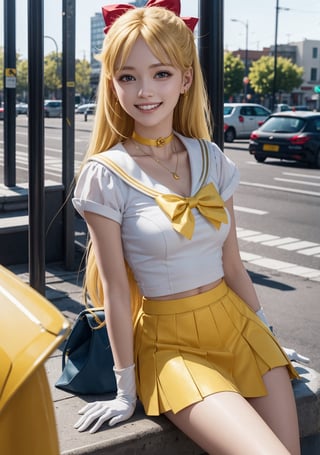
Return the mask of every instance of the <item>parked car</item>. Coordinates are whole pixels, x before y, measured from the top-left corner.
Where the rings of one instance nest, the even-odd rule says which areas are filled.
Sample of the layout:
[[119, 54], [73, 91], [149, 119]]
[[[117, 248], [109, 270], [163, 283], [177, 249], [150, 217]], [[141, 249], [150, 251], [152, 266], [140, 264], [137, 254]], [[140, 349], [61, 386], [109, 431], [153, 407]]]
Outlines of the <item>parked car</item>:
[[270, 111], [261, 105], [250, 103], [224, 103], [224, 138], [226, 142], [233, 142], [234, 139], [248, 139], [252, 131], [259, 127], [271, 113]]
[[289, 111], [280, 113], [272, 114], [261, 127], [253, 132], [250, 137], [249, 148], [249, 153], [253, 155], [258, 162], [262, 163], [269, 157], [286, 160], [291, 160], [308, 163], [314, 167], [320, 168], [320, 113], [316, 113], [308, 111]]
[[96, 110], [96, 106], [97, 105], [93, 104], [88, 107], [87, 108], [84, 113], [84, 120], [87, 121], [87, 117], [90, 115], [94, 115]]
[[273, 113], [274, 112], [279, 112], [290, 111], [292, 108], [287, 104], [276, 104], [274, 107]]
[[308, 106], [304, 105], [296, 105], [298, 106], [293, 106], [292, 105], [291, 110], [296, 111], [311, 111], [311, 110]]
[[[4, 103], [2, 103], [4, 102], [0, 103], [0, 120], [4, 120], [5, 110]], [[16, 117], [18, 114], [16, 110], [16, 112]]]
[[27, 114], [28, 112], [28, 104], [20, 102], [16, 104], [16, 114], [18, 115], [23, 114]]
[[45, 100], [44, 105], [44, 113], [45, 117], [61, 117], [62, 115], [62, 101], [60, 100]]
[[75, 110], [75, 113], [78, 114], [84, 114], [87, 109], [91, 107], [95, 107], [95, 104], [93, 103], [86, 103], [88, 104], [83, 104], [78, 106]]

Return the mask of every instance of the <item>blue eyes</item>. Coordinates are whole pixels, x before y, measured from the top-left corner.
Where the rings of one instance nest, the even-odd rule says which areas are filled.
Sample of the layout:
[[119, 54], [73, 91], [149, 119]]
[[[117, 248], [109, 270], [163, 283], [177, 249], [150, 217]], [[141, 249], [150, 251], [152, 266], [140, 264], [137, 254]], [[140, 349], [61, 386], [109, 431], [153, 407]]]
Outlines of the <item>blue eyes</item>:
[[166, 78], [170, 76], [171, 74], [169, 72], [165, 71], [160, 71], [162, 72], [158, 72], [155, 77], [158, 78]]
[[[124, 74], [120, 76], [119, 76], [118, 80], [121, 82], [131, 82], [136, 80], [135, 76], [128, 74]], [[158, 71], [154, 76], [155, 79], [164, 79], [170, 77], [171, 75], [172, 74], [167, 71]]]
[[133, 76], [127, 75], [123, 75], [119, 77], [119, 81], [128, 82], [133, 81], [135, 80]]

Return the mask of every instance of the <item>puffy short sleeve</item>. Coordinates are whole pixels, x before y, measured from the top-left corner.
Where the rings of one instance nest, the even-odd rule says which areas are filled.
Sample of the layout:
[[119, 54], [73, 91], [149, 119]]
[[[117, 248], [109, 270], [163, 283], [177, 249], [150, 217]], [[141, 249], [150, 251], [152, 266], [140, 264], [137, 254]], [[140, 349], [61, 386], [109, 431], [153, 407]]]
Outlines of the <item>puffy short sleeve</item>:
[[240, 178], [239, 171], [234, 162], [229, 159], [217, 146], [217, 145], [213, 143], [211, 148], [212, 152], [211, 162], [211, 166], [210, 166], [213, 178], [217, 183], [219, 192], [221, 196], [224, 201], [228, 200], [234, 193], [239, 183]]
[[102, 164], [93, 161], [86, 164], [82, 170], [78, 179], [74, 193], [73, 204], [76, 210], [83, 216], [85, 211], [92, 212], [113, 220], [121, 224], [123, 211], [123, 185], [121, 185], [120, 179], [116, 176]]

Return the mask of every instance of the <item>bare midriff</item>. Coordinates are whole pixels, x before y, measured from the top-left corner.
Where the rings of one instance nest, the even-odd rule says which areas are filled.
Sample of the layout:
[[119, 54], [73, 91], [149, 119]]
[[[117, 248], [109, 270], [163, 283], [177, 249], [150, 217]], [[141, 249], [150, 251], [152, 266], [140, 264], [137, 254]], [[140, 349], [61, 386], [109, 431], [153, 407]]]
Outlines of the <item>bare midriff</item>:
[[155, 297], [146, 297], [147, 299], [152, 300], [162, 301], [171, 300], [188, 297], [204, 293], [214, 288], [220, 284], [222, 280], [222, 278], [220, 278], [220, 279], [210, 283], [190, 290], [177, 293], [163, 296]]

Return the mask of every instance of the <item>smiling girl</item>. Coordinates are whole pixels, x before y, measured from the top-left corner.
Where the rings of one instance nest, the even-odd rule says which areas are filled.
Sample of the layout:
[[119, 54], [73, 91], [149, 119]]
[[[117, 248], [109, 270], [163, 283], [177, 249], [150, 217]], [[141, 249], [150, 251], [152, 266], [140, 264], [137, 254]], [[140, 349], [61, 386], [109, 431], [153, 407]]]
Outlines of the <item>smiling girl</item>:
[[298, 375], [268, 327], [252, 283], [241, 261], [237, 241], [232, 197], [239, 180], [237, 168], [211, 141], [210, 114], [192, 30], [197, 20], [179, 17], [181, 3], [177, 0], [150, 0], [145, 8], [134, 8], [129, 5], [114, 5], [103, 8], [107, 32], [100, 58], [102, 67], [94, 129], [89, 149], [77, 183], [73, 204], [87, 222], [91, 241], [89, 248], [86, 278], [86, 288], [94, 305], [104, 303], [107, 325], [115, 364], [114, 369], [118, 388], [115, 400], [91, 402], [79, 412], [83, 415], [75, 425], [78, 430], [95, 432], [106, 420], [111, 425], [130, 418], [134, 412], [137, 396], [141, 401], [148, 416], [163, 414], [209, 454], [299, 454], [299, 434], [295, 404], [290, 380]]

